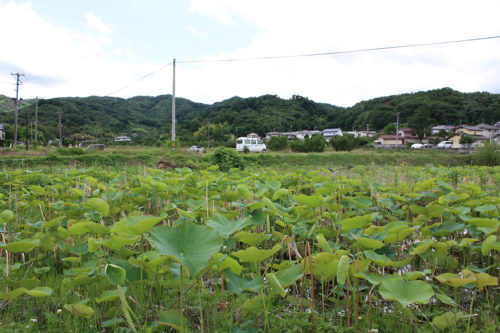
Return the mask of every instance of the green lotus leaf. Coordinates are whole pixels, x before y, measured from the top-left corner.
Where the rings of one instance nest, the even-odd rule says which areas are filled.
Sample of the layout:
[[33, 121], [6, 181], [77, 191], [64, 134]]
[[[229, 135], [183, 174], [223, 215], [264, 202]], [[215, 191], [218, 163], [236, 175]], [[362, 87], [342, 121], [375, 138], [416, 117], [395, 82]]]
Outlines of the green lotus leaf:
[[115, 223], [111, 229], [112, 232], [119, 233], [123, 233], [137, 235], [141, 235], [148, 231], [151, 228], [161, 221], [165, 217], [159, 217], [147, 215], [148, 216], [129, 216], [121, 220], [117, 223]]
[[260, 226], [264, 224], [267, 216], [265, 212], [260, 209], [255, 209], [250, 212], [250, 221], [256, 226]]
[[282, 269], [275, 273], [274, 274], [276, 278], [279, 282], [282, 287], [285, 288], [289, 286], [302, 277], [304, 273], [302, 267], [299, 265], [293, 265], [287, 268], [283, 269]]
[[478, 289], [482, 290], [485, 286], [497, 286], [498, 284], [498, 278], [490, 275], [486, 273], [480, 273], [476, 274], [476, 284], [478, 288]]
[[405, 266], [410, 262], [412, 258], [410, 257], [406, 259], [399, 261], [394, 261], [387, 257], [383, 255], [380, 255], [375, 252], [371, 250], [365, 250], [364, 253], [366, 258], [369, 259], [376, 264], [380, 266], [389, 266], [397, 268]]
[[376, 273], [359, 272], [354, 274], [355, 277], [361, 278], [365, 279], [373, 285], [377, 285], [381, 283], [384, 280], [393, 278], [393, 276], [391, 275], [380, 275]]
[[242, 219], [234, 221], [230, 221], [224, 216], [217, 216], [210, 219], [205, 223], [211, 227], [219, 233], [224, 239], [228, 239], [231, 234], [244, 228], [245, 226], [250, 225], [250, 223], [247, 218]]
[[212, 256], [211, 261], [215, 264], [213, 265], [219, 267], [219, 269], [224, 270], [228, 268], [235, 274], [240, 275], [242, 270], [242, 266], [234, 259], [230, 257], [219, 252], [217, 252]]
[[310, 196], [302, 194], [301, 194], [293, 196], [294, 200], [300, 204], [307, 206], [314, 209], [319, 207], [323, 205], [324, 204], [324, 200], [322, 196], [318, 195], [314, 195]]
[[261, 262], [265, 260], [273, 255], [281, 249], [281, 244], [275, 244], [272, 249], [268, 250], [261, 250], [254, 247], [250, 247], [244, 250], [237, 251], [232, 253], [232, 255], [238, 258], [240, 262], [250, 262], [252, 263]]
[[35, 248], [39, 246], [40, 242], [40, 239], [32, 239], [30, 240], [26, 240], [8, 243], [6, 244], [1, 244], [0, 247], [10, 252], [15, 253], [28, 252]]
[[482, 242], [481, 249], [482, 255], [487, 255], [491, 250], [500, 251], [500, 241], [497, 241], [497, 239], [496, 235], [490, 235]]
[[101, 326], [104, 327], [115, 327], [125, 322], [126, 321], [122, 318], [116, 317], [102, 322]]
[[340, 259], [338, 264], [337, 275], [337, 283], [344, 285], [348, 277], [349, 269], [349, 257], [346, 255], [342, 255]]
[[419, 255], [427, 251], [436, 241], [437, 240], [432, 239], [428, 239], [421, 241], [413, 250], [410, 255]]
[[469, 278], [465, 278], [461, 277], [457, 274], [453, 273], [444, 273], [435, 277], [438, 281], [446, 285], [448, 285], [456, 288], [471, 283], [475, 283], [476, 279], [475, 277]]
[[246, 244], [251, 245], [257, 245], [261, 243], [261, 242], [270, 238], [270, 235], [262, 233], [252, 233], [244, 231], [239, 231], [234, 237], [239, 241]]
[[66, 304], [65, 303], [64, 308], [72, 313], [72, 314], [86, 318], [91, 318], [94, 314], [94, 310], [90, 307], [86, 305], [82, 304], [78, 303], [80, 304]]
[[125, 280], [126, 276], [126, 271], [122, 267], [112, 264], [107, 264], [105, 268], [105, 275], [109, 282], [113, 284], [114, 285], [122, 284]]
[[500, 226], [500, 221], [494, 219], [482, 218], [474, 218], [467, 220], [467, 224], [468, 223], [475, 226], [479, 228], [485, 228], [498, 229]]
[[196, 276], [199, 272], [207, 267], [211, 256], [219, 250], [223, 243], [222, 239], [216, 231], [207, 226], [197, 225], [191, 222], [186, 222], [176, 227], [162, 226], [157, 226], [151, 229], [148, 238], [155, 246], [157, 252], [170, 257], [182, 264], [187, 270], [188, 276], [192, 277]]
[[6, 223], [12, 221], [15, 217], [14, 213], [11, 210], [7, 209], [5, 210], [3, 210], [0, 214], [0, 222], [1, 224]]
[[227, 288], [228, 292], [239, 295], [245, 291], [249, 291], [251, 292], [258, 293], [263, 283], [262, 279], [259, 277], [249, 280], [239, 276], [232, 273], [230, 269], [226, 269], [223, 273], [225, 278], [227, 282]]
[[352, 229], [364, 228], [372, 224], [373, 219], [373, 215], [371, 214], [365, 214], [367, 215], [358, 216], [350, 218], [347, 218], [341, 221], [341, 227], [342, 233], [344, 233]]
[[445, 295], [441, 294], [435, 294], [436, 298], [438, 299], [443, 303], [449, 305], [453, 303], [456, 303], [451, 298]]
[[333, 252], [332, 248], [331, 247], [323, 234], [317, 234], [316, 237], [318, 247], [322, 249], [323, 251], [328, 252]]
[[251, 194], [250, 190], [249, 190], [247, 185], [243, 184], [237, 184], [238, 192], [241, 196], [247, 200], [250, 200], [251, 198]]
[[33, 297], [44, 297], [51, 296], [52, 294], [52, 289], [48, 287], [38, 287], [28, 290], [26, 290], [25, 293]]
[[273, 195], [272, 198], [273, 201], [277, 201], [279, 199], [288, 197], [289, 193], [288, 189], [281, 188], [277, 190], [276, 190]]
[[353, 243], [352, 247], [356, 248], [369, 249], [379, 249], [383, 247], [385, 245], [380, 241], [375, 239], [364, 237], [360, 237], [355, 241], [357, 242]]
[[266, 278], [269, 284], [274, 291], [282, 297], [284, 297], [286, 296], [286, 292], [276, 277], [274, 273], [267, 273], [266, 276]]
[[108, 203], [104, 200], [100, 198], [89, 198], [88, 201], [83, 204], [86, 208], [94, 210], [100, 213], [101, 216], [108, 216], [110, 212], [110, 208]]
[[[113, 290], [106, 290], [101, 293], [100, 297], [95, 299], [96, 303], [109, 302], [119, 298], [120, 294], [119, 290], [115, 289]], [[126, 287], [122, 287], [124, 293], [125, 293], [127, 289]]]
[[162, 312], [161, 310], [159, 317], [158, 324], [171, 327], [179, 331], [183, 331], [183, 327], [187, 322], [187, 320], [183, 317], [182, 313], [178, 311], [168, 310], [163, 310]]
[[410, 209], [413, 213], [425, 216], [428, 219], [439, 216], [444, 212], [444, 208], [443, 206], [432, 203], [424, 207], [423, 207], [415, 205], [410, 205]]
[[[338, 265], [339, 261], [339, 255], [328, 252], [321, 252], [314, 255], [312, 262], [312, 269], [314, 276], [323, 282], [333, 279], [337, 274]], [[309, 261], [307, 257], [305, 259], [305, 268], [308, 273], [309, 271]], [[302, 262], [301, 267], [304, 267]]]
[[447, 312], [442, 315], [438, 316], [437, 316], [433, 319], [432, 324], [436, 327], [441, 330], [444, 330], [451, 326], [455, 326], [457, 321], [465, 316], [463, 312], [454, 313], [452, 312]]
[[382, 281], [379, 291], [380, 295], [385, 299], [393, 300], [399, 302], [404, 308], [413, 303], [428, 304], [431, 298], [434, 294], [433, 288], [425, 282], [420, 280], [408, 281], [398, 278], [393, 278]]
[[406, 279], [409, 280], [415, 280], [423, 276], [427, 275], [431, 273], [431, 270], [427, 269], [423, 271], [410, 271], [404, 272], [402, 276]]
[[276, 191], [280, 189], [281, 187], [281, 182], [278, 180], [270, 180], [272, 181], [267, 181], [265, 182], [267, 186], [269, 186], [272, 190]]

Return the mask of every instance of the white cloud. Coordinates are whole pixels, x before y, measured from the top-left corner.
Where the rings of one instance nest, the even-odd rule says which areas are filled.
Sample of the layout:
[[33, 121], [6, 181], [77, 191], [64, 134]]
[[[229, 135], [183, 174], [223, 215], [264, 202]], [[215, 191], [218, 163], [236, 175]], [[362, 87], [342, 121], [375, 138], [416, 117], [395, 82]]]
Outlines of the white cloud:
[[106, 35], [113, 35], [113, 31], [110, 26], [104, 23], [101, 18], [95, 15], [91, 12], [88, 12], [85, 16], [87, 26], [99, 33]]
[[192, 26], [191, 25], [187, 25], [186, 28], [187, 31], [191, 34], [196, 37], [204, 37], [207, 35], [204, 32], [200, 31]]

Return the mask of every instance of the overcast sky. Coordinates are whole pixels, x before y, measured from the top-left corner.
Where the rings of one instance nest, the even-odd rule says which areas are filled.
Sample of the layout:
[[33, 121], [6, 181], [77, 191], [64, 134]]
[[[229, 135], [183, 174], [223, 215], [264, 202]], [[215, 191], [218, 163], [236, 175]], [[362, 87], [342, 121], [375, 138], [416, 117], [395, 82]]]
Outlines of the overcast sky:
[[[24, 98], [105, 95], [124, 96], [172, 94], [172, 66], [166, 66], [173, 60], [205, 60], [316, 53], [465, 39], [500, 35], [500, 1], [423, 0], [415, 1], [264, 0], [52, 0], [10, 1], [0, 0], [0, 95], [15, 96], [15, 79], [9, 73], [20, 72], [26, 74], [19, 95]], [[330, 56], [232, 62], [177, 63], [176, 95], [199, 102], [211, 103], [235, 96], [246, 97], [272, 93], [286, 99], [297, 93], [316, 101], [346, 106], [374, 97], [446, 87], [465, 92], [479, 91], [500, 92], [500, 38], [485, 41]], [[142, 80], [137, 80], [150, 72], [156, 72]]]

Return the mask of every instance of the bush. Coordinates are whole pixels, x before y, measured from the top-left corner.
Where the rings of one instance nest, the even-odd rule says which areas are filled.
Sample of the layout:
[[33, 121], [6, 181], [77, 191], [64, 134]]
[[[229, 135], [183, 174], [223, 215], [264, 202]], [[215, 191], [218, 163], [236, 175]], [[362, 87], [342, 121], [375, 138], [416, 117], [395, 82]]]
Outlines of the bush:
[[222, 147], [220, 147], [215, 149], [214, 153], [212, 155], [212, 163], [218, 165], [220, 171], [224, 172], [228, 172], [232, 168], [238, 168], [243, 169], [244, 167], [243, 162], [241, 158], [235, 150]]
[[307, 138], [309, 137], [304, 138], [304, 140], [293, 140], [291, 143], [291, 147], [293, 151], [298, 152], [323, 152], [325, 148], [326, 141], [322, 135], [315, 135], [311, 138]]
[[336, 150], [334, 151], [350, 151], [355, 148], [363, 146], [369, 143], [370, 139], [368, 138], [362, 138], [360, 137], [356, 138], [352, 135], [347, 134], [342, 136], [331, 138], [329, 142], [330, 142], [331, 146]]
[[473, 158], [473, 163], [477, 165], [492, 166], [496, 166], [500, 164], [500, 145], [495, 143], [491, 143], [485, 142], [484, 146], [480, 148], [474, 153]]
[[285, 136], [279, 136], [277, 137], [271, 137], [269, 141], [267, 143], [267, 148], [272, 151], [276, 151], [286, 149], [288, 145], [288, 138]]

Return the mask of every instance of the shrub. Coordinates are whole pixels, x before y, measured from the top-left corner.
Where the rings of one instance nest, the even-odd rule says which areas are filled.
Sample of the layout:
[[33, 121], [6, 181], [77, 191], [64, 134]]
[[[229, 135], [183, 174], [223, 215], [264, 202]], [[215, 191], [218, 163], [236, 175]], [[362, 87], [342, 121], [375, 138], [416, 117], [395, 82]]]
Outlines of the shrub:
[[212, 155], [212, 163], [218, 165], [220, 171], [224, 172], [228, 172], [232, 168], [238, 168], [243, 169], [244, 167], [243, 162], [241, 158], [235, 150], [222, 147], [217, 147]]
[[474, 164], [479, 165], [492, 166], [496, 166], [500, 164], [500, 145], [495, 143], [491, 143], [485, 142], [484, 146], [478, 149], [473, 156], [473, 160]]
[[326, 141], [322, 135], [315, 135], [311, 138], [307, 138], [309, 137], [304, 138], [304, 140], [293, 140], [291, 143], [291, 147], [293, 151], [298, 152], [323, 152], [325, 148]]
[[280, 136], [278, 137], [271, 137], [269, 141], [267, 143], [267, 148], [272, 151], [276, 151], [285, 149], [288, 145], [288, 138], [285, 136]]
[[370, 142], [370, 138], [362, 138], [360, 137], [356, 138], [352, 135], [347, 134], [342, 136], [331, 138], [329, 142], [330, 142], [331, 146], [336, 150], [334, 151], [351, 151], [352, 149], [366, 145]]

